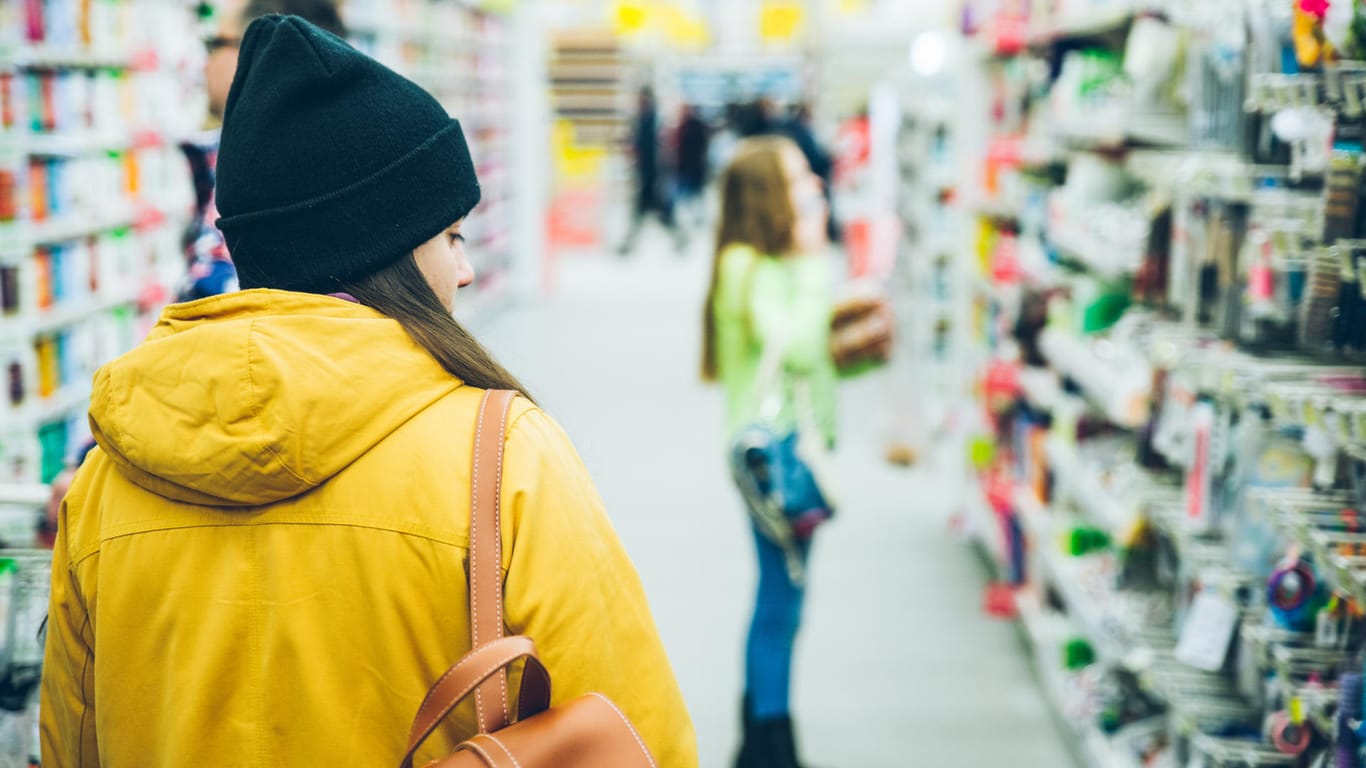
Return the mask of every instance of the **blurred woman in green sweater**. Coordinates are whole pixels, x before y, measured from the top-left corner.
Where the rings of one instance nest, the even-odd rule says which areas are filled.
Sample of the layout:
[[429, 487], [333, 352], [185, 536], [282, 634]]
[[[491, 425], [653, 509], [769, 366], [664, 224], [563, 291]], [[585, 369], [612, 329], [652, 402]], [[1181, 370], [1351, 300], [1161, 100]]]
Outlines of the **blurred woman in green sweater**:
[[[835, 369], [829, 349], [833, 264], [825, 252], [827, 212], [820, 182], [795, 144], [785, 138], [767, 137], [743, 141], [721, 180], [721, 217], [714, 265], [704, 312], [703, 379], [722, 382], [727, 397], [727, 435], [732, 437], [748, 425], [762, 421], [781, 433], [809, 423], [831, 447], [835, 439]], [[805, 587], [790, 575], [785, 548], [753, 525], [759, 573], [755, 609], [747, 640], [743, 710], [744, 736], [736, 768], [799, 768], [790, 714], [790, 684], [793, 645], [800, 622]], [[794, 536], [803, 567], [810, 548], [810, 534]]]

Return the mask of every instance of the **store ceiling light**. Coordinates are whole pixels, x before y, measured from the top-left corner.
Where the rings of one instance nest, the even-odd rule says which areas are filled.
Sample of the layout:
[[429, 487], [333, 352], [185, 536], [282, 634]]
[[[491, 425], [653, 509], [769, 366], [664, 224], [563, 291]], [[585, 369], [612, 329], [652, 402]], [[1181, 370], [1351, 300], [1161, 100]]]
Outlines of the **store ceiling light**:
[[923, 32], [916, 36], [912, 43], [910, 53], [910, 63], [913, 71], [918, 75], [924, 77], [934, 77], [944, 70], [948, 53], [948, 42], [944, 33], [937, 30]]

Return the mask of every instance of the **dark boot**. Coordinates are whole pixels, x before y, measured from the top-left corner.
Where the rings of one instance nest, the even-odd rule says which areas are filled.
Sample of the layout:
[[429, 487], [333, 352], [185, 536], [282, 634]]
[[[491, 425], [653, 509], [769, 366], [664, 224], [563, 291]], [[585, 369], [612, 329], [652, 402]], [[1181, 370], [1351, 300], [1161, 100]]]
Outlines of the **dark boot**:
[[736, 768], [803, 768], [798, 761], [792, 722], [789, 716], [746, 723], [742, 748], [736, 762]]
[[741, 747], [735, 762], [735, 768], [764, 768], [764, 764], [759, 760], [757, 745], [753, 731], [753, 722], [750, 712], [750, 697], [747, 692], [742, 698], [741, 711], [742, 739]]

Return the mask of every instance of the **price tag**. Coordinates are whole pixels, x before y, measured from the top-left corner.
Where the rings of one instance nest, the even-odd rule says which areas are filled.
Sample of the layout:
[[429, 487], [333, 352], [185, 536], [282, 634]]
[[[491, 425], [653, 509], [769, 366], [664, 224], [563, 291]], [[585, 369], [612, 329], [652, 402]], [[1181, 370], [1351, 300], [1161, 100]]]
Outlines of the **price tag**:
[[1319, 413], [1317, 408], [1310, 400], [1306, 399], [1303, 403], [1302, 409], [1303, 415], [1303, 421], [1306, 426], [1312, 427], [1319, 425]]
[[1324, 427], [1330, 431], [1335, 432], [1338, 436], [1340, 440], [1345, 442], [1351, 440], [1351, 421], [1335, 410], [1328, 410], [1323, 414]]
[[1213, 591], [1206, 590], [1197, 596], [1186, 618], [1175, 654], [1177, 659], [1194, 668], [1209, 672], [1216, 672], [1223, 667], [1238, 620], [1238, 610], [1228, 599]]
[[1283, 396], [1277, 392], [1269, 392], [1267, 398], [1267, 403], [1274, 417], [1279, 420], [1283, 421], [1288, 410]]

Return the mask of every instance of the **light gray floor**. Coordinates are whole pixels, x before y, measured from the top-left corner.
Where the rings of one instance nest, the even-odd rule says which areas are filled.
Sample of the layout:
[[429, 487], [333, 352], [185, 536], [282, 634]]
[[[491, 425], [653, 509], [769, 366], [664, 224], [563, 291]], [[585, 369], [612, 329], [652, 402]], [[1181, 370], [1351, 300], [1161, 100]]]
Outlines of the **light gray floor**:
[[[592, 255], [564, 260], [554, 294], [475, 321], [474, 329], [573, 436], [645, 581], [656, 617], [696, 722], [703, 768], [728, 767], [737, 741], [742, 644], [754, 576], [751, 547], [740, 506], [723, 470], [720, 392], [699, 384], [696, 374], [701, 299], [710, 259], [700, 243], [687, 258], [662, 249], [622, 261], [614, 255]], [[841, 519], [822, 532], [814, 553], [803, 635], [799, 638], [795, 691], [796, 718], [808, 762], [823, 768], [904, 768], [910, 766], [997, 766], [1063, 768], [1072, 764], [1035, 685], [1014, 627], [986, 617], [981, 609], [984, 568], [948, 528], [949, 492], [932, 467], [896, 470], [883, 463], [875, 410], [865, 405], [884, 396], [878, 382], [870, 378], [843, 387], [840, 461], [846, 499]]]

